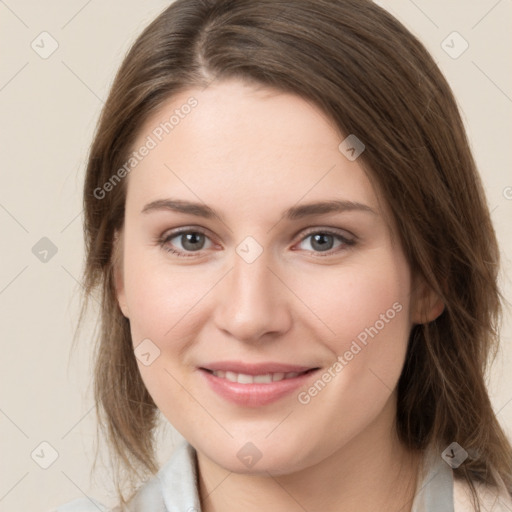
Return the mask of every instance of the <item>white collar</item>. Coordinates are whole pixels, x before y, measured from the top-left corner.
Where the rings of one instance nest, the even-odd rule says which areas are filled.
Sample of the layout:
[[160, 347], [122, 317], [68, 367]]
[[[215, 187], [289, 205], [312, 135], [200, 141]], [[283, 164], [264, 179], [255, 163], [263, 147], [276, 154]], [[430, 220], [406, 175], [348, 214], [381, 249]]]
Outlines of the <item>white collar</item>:
[[441, 458], [442, 449], [435, 446], [431, 446], [424, 452], [423, 463], [419, 473], [414, 500], [412, 505], [411, 512], [434, 512], [438, 511], [449, 512], [454, 512], [453, 481], [453, 472], [450, 466]]
[[[154, 512], [201, 512], [198, 488], [197, 457], [195, 450], [188, 442], [184, 441], [176, 447], [171, 458], [161, 469], [156, 476], [143, 485], [128, 508], [129, 512], [138, 512], [144, 510], [150, 510]], [[426, 451], [419, 477], [411, 512], [454, 512], [453, 485], [453, 474], [451, 469], [445, 461], [440, 456], [441, 451], [431, 448]]]

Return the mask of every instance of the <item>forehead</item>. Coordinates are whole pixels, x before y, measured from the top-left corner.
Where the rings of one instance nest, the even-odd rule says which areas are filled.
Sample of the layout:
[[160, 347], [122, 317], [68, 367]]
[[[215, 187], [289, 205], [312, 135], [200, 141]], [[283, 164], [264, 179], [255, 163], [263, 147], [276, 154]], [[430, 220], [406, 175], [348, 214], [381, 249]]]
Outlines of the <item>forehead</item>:
[[338, 147], [345, 137], [321, 110], [299, 96], [231, 80], [214, 83], [205, 89], [190, 89], [177, 94], [164, 103], [144, 124], [133, 147], [134, 152], [146, 145], [152, 147], [129, 175], [128, 199], [137, 203], [162, 198], [167, 194], [221, 205], [227, 201], [241, 214], [248, 211], [251, 205], [268, 209], [273, 205], [287, 207], [304, 199], [342, 199], [370, 203], [377, 208], [378, 199], [359, 161], [350, 161]]

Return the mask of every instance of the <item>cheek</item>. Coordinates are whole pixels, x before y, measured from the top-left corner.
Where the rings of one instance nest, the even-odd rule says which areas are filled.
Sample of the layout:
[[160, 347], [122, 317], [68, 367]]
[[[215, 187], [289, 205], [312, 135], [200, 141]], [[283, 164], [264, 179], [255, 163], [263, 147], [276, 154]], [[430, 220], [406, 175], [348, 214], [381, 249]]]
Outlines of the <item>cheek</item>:
[[409, 317], [410, 283], [409, 268], [401, 253], [387, 249], [375, 252], [353, 260], [350, 264], [340, 265], [338, 269], [330, 268], [319, 269], [314, 273], [300, 276], [296, 281], [297, 295], [304, 298], [304, 302], [319, 318], [324, 339], [328, 340], [333, 350], [338, 354], [348, 349], [351, 342], [361, 334], [360, 339], [364, 339], [367, 329], [374, 333], [375, 326], [381, 335], [387, 333], [400, 344], [399, 340], [407, 337], [410, 326]]
[[[332, 339], [330, 347], [335, 354], [339, 363], [336, 367], [338, 372], [330, 391], [336, 396], [340, 404], [340, 410], [351, 410], [354, 416], [354, 421], [363, 423], [376, 415], [396, 387], [404, 362], [411, 325], [410, 318], [410, 279], [409, 268], [402, 255], [395, 252], [388, 252], [377, 259], [373, 265], [365, 265], [358, 270], [347, 274], [347, 286], [342, 290], [336, 303], [338, 312], [338, 316], [330, 309], [331, 321], [337, 334]], [[359, 404], [365, 404], [363, 409]]]
[[[323, 343], [332, 354], [332, 363], [329, 368], [330, 374], [324, 377], [330, 382], [325, 387], [319, 382], [315, 389], [305, 390], [302, 403], [315, 402], [312, 408], [318, 408], [318, 413], [322, 414], [324, 401], [340, 404], [336, 412], [331, 412], [340, 422], [349, 410], [355, 423], [368, 421], [380, 410], [395, 388], [403, 366], [411, 326], [409, 310], [410, 306], [410, 280], [409, 267], [402, 254], [388, 249], [384, 251], [376, 251], [352, 264], [341, 267], [335, 272], [323, 273], [303, 279], [300, 293], [311, 298], [308, 305], [329, 329], [321, 328]], [[323, 399], [315, 399], [321, 394]], [[360, 409], [360, 404], [365, 404], [364, 408]]]
[[[371, 259], [361, 260], [323, 278], [320, 272], [316, 279], [310, 278], [303, 280], [302, 294], [315, 283], [315, 287], [310, 290], [311, 308], [334, 332], [322, 337], [322, 344], [328, 348], [333, 355], [331, 363], [308, 388], [302, 390], [298, 397], [299, 409], [304, 418], [301, 427], [307, 436], [311, 428], [311, 418], [321, 426], [325, 437], [333, 439], [336, 446], [341, 446], [368, 426], [381, 414], [395, 389], [403, 366], [411, 324], [409, 318], [409, 300], [410, 286], [409, 267], [401, 255], [390, 251], [374, 253]], [[282, 431], [281, 442], [286, 443], [286, 432]]]
[[[154, 249], [143, 251], [134, 251], [130, 256], [125, 258], [125, 287], [134, 344], [140, 337], [161, 340], [170, 337], [176, 337], [173, 333], [180, 331], [185, 323], [189, 326], [197, 310], [193, 307], [205, 296], [212, 285], [204, 274], [205, 279], [198, 279], [190, 267], [172, 267], [160, 256], [155, 258], [155, 252], [161, 249]], [[182, 325], [181, 318], [186, 320]]]
[[[133, 345], [137, 356], [139, 344], [145, 347], [141, 353], [150, 353], [150, 364], [146, 364], [138, 358], [138, 367], [143, 381], [157, 406], [172, 423], [177, 430], [185, 435], [190, 416], [202, 417], [196, 401], [184, 389], [190, 388], [183, 373], [181, 353], [186, 352], [187, 344], [195, 338], [200, 324], [196, 320], [196, 313], [200, 310], [198, 302], [212, 286], [200, 285], [205, 279], [194, 278], [194, 273], [175, 267], [171, 268], [162, 257], [156, 258], [153, 250], [137, 250], [134, 243], [134, 249], [124, 261], [126, 295], [130, 314], [130, 327]], [[186, 410], [189, 414], [181, 414]]]

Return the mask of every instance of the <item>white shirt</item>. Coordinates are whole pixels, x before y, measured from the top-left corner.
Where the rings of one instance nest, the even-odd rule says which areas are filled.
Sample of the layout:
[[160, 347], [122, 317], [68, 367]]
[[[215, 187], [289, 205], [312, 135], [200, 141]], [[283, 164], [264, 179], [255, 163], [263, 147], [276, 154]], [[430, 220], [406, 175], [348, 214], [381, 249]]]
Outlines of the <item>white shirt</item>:
[[[124, 512], [201, 512], [198, 487], [196, 450], [185, 440], [175, 450], [171, 458], [156, 475], [143, 484]], [[442, 459], [438, 450], [430, 449], [426, 453], [419, 478], [411, 512], [473, 512], [467, 484], [453, 478], [453, 472], [449, 465]], [[512, 499], [505, 490], [499, 492], [485, 486], [477, 486], [484, 512], [512, 512]], [[109, 509], [89, 497], [84, 497], [59, 507], [53, 512], [121, 512], [121, 508]]]

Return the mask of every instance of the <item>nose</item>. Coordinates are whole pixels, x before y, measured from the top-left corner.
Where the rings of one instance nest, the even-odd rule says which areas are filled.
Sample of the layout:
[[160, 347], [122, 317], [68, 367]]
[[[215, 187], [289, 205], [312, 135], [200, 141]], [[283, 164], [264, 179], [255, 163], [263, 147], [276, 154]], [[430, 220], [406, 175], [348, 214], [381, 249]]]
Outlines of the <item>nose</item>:
[[291, 328], [292, 322], [291, 313], [289, 308], [291, 293], [277, 276], [277, 272], [271, 268], [271, 263], [267, 257], [265, 250], [252, 264], [247, 262], [235, 252], [231, 270], [216, 288], [216, 301], [214, 313], [214, 321], [218, 328], [237, 340], [248, 343], [257, 343], [267, 339], [273, 339], [285, 333]]

